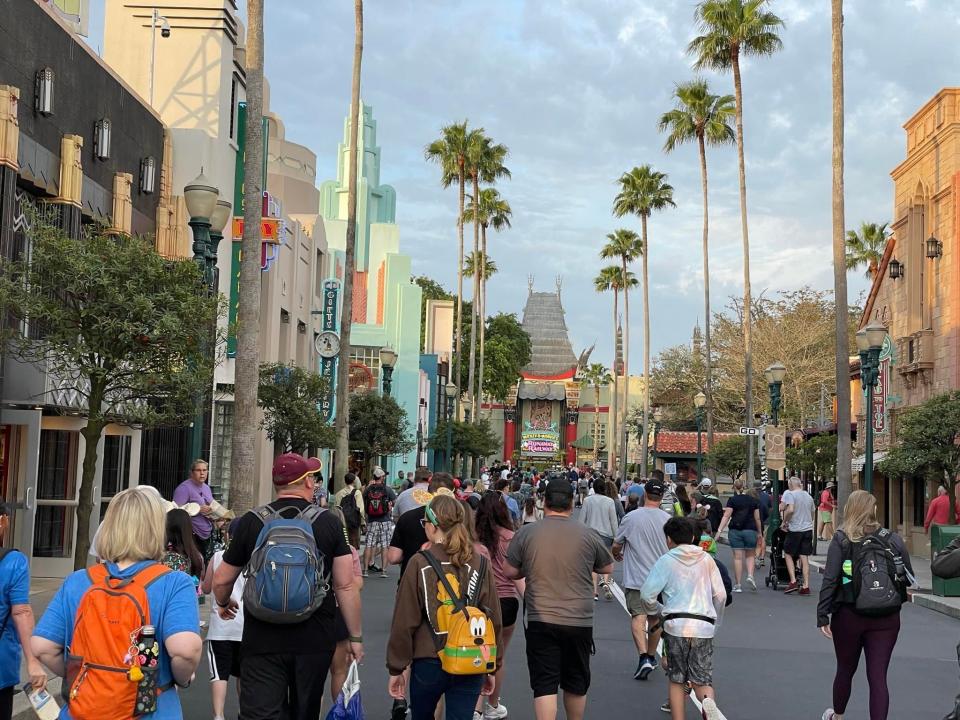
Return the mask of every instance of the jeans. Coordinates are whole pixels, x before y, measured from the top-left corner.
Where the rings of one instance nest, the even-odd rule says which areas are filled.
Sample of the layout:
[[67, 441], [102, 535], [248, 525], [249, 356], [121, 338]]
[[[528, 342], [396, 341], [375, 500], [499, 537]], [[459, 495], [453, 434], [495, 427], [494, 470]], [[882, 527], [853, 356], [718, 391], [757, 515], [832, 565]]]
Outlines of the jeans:
[[431, 659], [417, 659], [412, 662], [410, 680], [411, 720], [431, 720], [441, 697], [445, 698], [446, 720], [472, 720], [473, 714], [484, 680], [485, 675], [451, 675], [443, 671], [439, 660]]

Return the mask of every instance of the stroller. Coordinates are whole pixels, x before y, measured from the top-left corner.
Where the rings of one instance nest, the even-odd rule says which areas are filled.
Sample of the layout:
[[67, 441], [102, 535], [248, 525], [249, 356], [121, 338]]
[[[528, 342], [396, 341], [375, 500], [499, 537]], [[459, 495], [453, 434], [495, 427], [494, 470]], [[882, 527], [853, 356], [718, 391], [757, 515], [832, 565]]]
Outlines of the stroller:
[[[770, 558], [769, 574], [764, 578], [766, 586], [771, 587], [774, 591], [778, 591], [780, 585], [786, 585], [790, 582], [783, 549], [786, 533], [782, 528], [778, 528], [773, 534], [769, 550]], [[803, 576], [800, 564], [795, 562], [795, 571], [796, 581], [802, 585]]]

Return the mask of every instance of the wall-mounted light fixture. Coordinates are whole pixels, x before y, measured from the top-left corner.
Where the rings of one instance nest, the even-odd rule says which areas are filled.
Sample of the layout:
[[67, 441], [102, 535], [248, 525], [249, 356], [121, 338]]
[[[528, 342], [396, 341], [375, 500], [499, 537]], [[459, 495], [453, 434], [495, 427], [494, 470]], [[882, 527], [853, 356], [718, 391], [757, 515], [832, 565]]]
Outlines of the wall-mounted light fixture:
[[926, 257], [930, 259], [936, 259], [941, 257], [943, 253], [943, 243], [932, 234], [926, 241]]
[[94, 153], [98, 160], [105, 160], [109, 159], [111, 150], [111, 121], [106, 118], [101, 118], [95, 123], [94, 134]]
[[895, 280], [903, 277], [904, 265], [895, 258], [892, 258], [888, 266], [888, 272], [891, 279]]
[[153, 156], [149, 156], [141, 159], [140, 174], [140, 189], [142, 193], [147, 194], [153, 193], [155, 188], [155, 180], [156, 162]]
[[47, 116], [53, 114], [54, 108], [54, 72], [51, 68], [47, 67], [37, 72], [35, 82], [35, 111], [40, 114]]

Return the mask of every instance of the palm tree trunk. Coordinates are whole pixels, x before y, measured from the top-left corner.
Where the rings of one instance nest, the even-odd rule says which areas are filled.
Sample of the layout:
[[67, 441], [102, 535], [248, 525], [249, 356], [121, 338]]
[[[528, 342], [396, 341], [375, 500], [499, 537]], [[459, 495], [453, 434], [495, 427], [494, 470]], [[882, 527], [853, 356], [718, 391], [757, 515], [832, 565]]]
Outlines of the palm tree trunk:
[[593, 444], [593, 448], [594, 468], [599, 459], [599, 434], [598, 436], [599, 422], [600, 392], [600, 384], [598, 379], [594, 386], [595, 391], [594, 416]]
[[644, 384], [642, 430], [641, 459], [642, 477], [647, 475], [650, 400], [649, 384], [650, 372], [650, 321], [648, 288], [649, 284], [648, 264], [649, 256], [649, 249], [647, 233], [647, 216], [642, 216], [642, 230], [643, 254], [642, 259], [643, 293], [644, 339]]
[[463, 223], [465, 199], [465, 175], [463, 163], [461, 158], [459, 173], [459, 207], [457, 228], [458, 232], [458, 242], [457, 299], [457, 308], [454, 327], [455, 351], [454, 381], [460, 390], [457, 394], [454, 415], [454, 420], [459, 420], [460, 404], [460, 398], [463, 390], [461, 376], [462, 344], [462, 323], [463, 277], [464, 251]]
[[[486, 302], [486, 285], [487, 281], [486, 262], [486, 250], [487, 246], [486, 233], [487, 229], [486, 225], [481, 225], [480, 278], [480, 307], [479, 340], [480, 344], [479, 359], [478, 382], [477, 380], [478, 396], [482, 405], [483, 392], [485, 347], [485, 324]], [[478, 406], [478, 420], [480, 419]]]
[[[624, 356], [624, 380], [623, 403], [620, 418], [620, 438], [622, 445], [620, 450], [622, 457], [620, 468], [622, 480], [627, 477], [629, 439], [627, 435], [627, 423], [629, 408], [630, 367], [629, 362], [630, 336], [629, 295], [629, 287], [626, 283], [623, 291], [624, 299], [624, 329], [623, 334]], [[625, 258], [622, 258], [622, 268], [624, 281], [627, 277], [627, 264]]]
[[617, 434], [618, 422], [619, 393], [618, 372], [616, 353], [617, 347], [619, 309], [618, 305], [619, 291], [614, 287], [613, 320], [613, 330], [614, 346], [612, 412], [608, 416], [610, 420], [610, 426], [608, 434], [608, 469], [612, 472], [616, 469], [618, 462], [619, 439]]
[[[845, 256], [844, 158], [844, 85], [843, 62], [843, 0], [832, 0], [832, 35], [833, 141], [832, 216], [834, 274], [836, 317], [836, 378], [838, 447], [837, 446], [838, 522], [845, 502], [852, 490], [851, 451], [850, 426], [851, 422], [848, 347], [848, 301]], [[869, 410], [866, 414], [869, 422]]]
[[[742, 87], [738, 54], [734, 55], [732, 64], [734, 77], [736, 109], [736, 131], [738, 163], [743, 256], [744, 296], [743, 332], [744, 340], [745, 376], [745, 425], [753, 426], [753, 379], [752, 356], [752, 300], [750, 276], [749, 237], [748, 230], [743, 128]], [[754, 474], [755, 452], [754, 443], [748, 437], [747, 450], [747, 475], [749, 482], [753, 482]]]
[[[474, 422], [479, 414], [480, 407], [479, 400], [479, 393], [475, 393], [476, 367], [476, 352], [478, 344], [477, 329], [477, 316], [479, 309], [480, 266], [477, 261], [479, 254], [479, 238], [480, 224], [475, 212], [473, 220], [473, 252], [474, 264], [471, 315], [471, 330], [468, 375], [468, 383], [469, 393], [472, 397], [474, 405]], [[473, 187], [474, 207], [479, 204], [479, 187], [478, 176], [475, 172], [472, 177]]]
[[705, 385], [708, 448], [713, 446], [713, 431], [712, 370], [711, 328], [710, 296], [709, 281], [708, 207], [708, 180], [704, 136], [698, 135], [702, 184], [703, 220], [702, 246], [703, 258], [704, 292], [705, 322], [705, 366], [706, 380]]
[[348, 193], [348, 213], [345, 244], [344, 276], [340, 331], [341, 346], [338, 363], [335, 425], [336, 439], [336, 453], [334, 474], [331, 483], [335, 484], [342, 481], [349, 468], [349, 367], [351, 352], [351, 340], [357, 211], [357, 182], [359, 161], [357, 157], [360, 114], [360, 90], [363, 41], [363, 0], [355, 0], [355, 42], [353, 64], [350, 118]]
[[259, 474], [256, 468], [256, 445], [259, 434], [258, 410], [260, 298], [260, 222], [262, 211], [262, 182], [263, 151], [262, 134], [263, 100], [263, 0], [250, 0], [248, 7], [248, 23], [246, 47], [246, 92], [247, 114], [244, 166], [244, 230], [242, 238], [235, 369], [234, 414], [231, 454], [231, 506], [241, 512], [256, 505]]

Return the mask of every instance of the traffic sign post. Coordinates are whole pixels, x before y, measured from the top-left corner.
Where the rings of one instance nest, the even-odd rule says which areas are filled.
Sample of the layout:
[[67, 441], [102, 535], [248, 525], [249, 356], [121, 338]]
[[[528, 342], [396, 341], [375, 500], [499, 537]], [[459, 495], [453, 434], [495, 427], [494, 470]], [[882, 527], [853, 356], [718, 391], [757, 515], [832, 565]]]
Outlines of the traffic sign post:
[[739, 430], [739, 434], [749, 436], [758, 436], [760, 433], [760, 429], [755, 427], [744, 426], [740, 426]]

